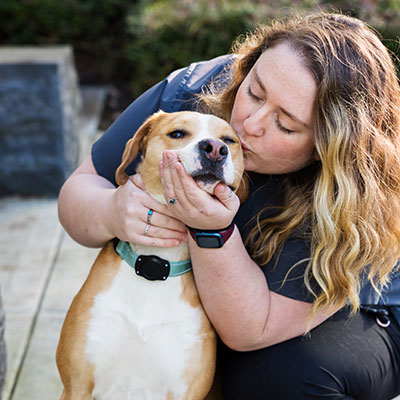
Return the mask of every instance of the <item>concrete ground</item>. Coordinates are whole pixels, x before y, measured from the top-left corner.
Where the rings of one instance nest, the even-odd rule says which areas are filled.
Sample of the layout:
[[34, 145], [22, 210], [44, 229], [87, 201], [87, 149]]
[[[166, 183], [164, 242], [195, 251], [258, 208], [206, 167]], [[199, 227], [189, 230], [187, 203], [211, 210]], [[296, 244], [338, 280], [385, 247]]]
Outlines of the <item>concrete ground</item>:
[[[46, 199], [9, 197], [0, 199], [0, 284], [6, 317], [5, 335], [7, 351], [7, 372], [5, 385], [3, 389], [3, 400], [54, 400], [60, 397], [62, 389], [55, 362], [55, 353], [61, 326], [70, 303], [82, 284], [99, 250], [85, 248], [77, 244], [65, 233], [58, 220], [56, 199]], [[97, 128], [104, 100], [105, 92], [103, 88], [86, 88], [82, 90], [83, 107], [79, 119], [81, 159], [89, 154], [90, 145], [98, 135]]]
[[6, 342], [8, 357], [7, 375], [3, 395], [3, 400], [53, 400], [59, 398], [61, 391], [61, 384], [55, 364], [55, 352], [62, 323], [70, 303], [82, 284], [98, 250], [84, 248], [71, 240], [58, 223], [56, 200], [36, 199], [23, 200], [14, 198], [0, 199], [0, 217], [2, 228], [0, 232], [0, 279], [6, 316]]

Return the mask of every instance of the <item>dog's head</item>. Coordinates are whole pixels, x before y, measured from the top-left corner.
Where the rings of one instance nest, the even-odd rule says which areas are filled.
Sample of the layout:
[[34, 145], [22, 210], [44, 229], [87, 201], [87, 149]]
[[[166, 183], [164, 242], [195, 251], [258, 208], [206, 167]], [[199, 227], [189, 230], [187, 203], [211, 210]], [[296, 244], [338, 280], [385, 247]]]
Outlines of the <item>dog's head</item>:
[[242, 177], [244, 169], [242, 151], [239, 139], [236, 134], [227, 122], [217, 117], [188, 111], [171, 113], [160, 111], [147, 119], [132, 138], [127, 143], [122, 157], [122, 161], [116, 172], [116, 181], [120, 186], [129, 180], [125, 170], [134, 159], [138, 153], [142, 153], [142, 161], [138, 169], [148, 192], [156, 198], [164, 202], [162, 187], [159, 171], [159, 166], [164, 150], [174, 150], [187, 171], [195, 180], [200, 187], [212, 194], [216, 185], [220, 182], [230, 186], [239, 196], [243, 200], [246, 194], [246, 185]]

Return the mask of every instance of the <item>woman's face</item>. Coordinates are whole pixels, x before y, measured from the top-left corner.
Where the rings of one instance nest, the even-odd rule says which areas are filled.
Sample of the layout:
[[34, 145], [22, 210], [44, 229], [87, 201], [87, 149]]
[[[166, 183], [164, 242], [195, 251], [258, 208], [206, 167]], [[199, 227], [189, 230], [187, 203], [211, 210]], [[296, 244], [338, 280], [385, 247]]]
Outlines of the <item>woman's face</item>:
[[245, 170], [268, 174], [281, 174], [296, 171], [310, 164], [317, 159], [314, 143], [312, 128], [314, 117], [314, 100], [316, 92], [316, 84], [313, 77], [303, 64], [298, 54], [285, 43], [281, 43], [272, 48], [268, 49], [262, 54], [240, 86], [237, 93], [232, 111], [231, 124], [240, 137], [244, 153]]

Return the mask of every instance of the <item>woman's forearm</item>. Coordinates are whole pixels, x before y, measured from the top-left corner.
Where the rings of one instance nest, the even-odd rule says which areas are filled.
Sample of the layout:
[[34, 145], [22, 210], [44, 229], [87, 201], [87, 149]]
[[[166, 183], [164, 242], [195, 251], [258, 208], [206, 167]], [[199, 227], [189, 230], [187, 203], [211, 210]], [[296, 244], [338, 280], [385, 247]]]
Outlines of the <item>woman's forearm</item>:
[[60, 192], [58, 203], [58, 209], [60, 222], [71, 237], [79, 243], [88, 247], [101, 247], [114, 236], [110, 231], [106, 220], [108, 204], [113, 193], [116, 189], [109, 181], [96, 174], [90, 160], [86, 160], [78, 169], [65, 183]]
[[207, 314], [219, 335], [226, 345], [238, 351], [249, 351], [267, 347], [303, 334], [309, 329], [315, 327], [334, 313], [336, 309], [317, 313], [309, 325], [307, 325], [307, 317], [310, 310], [311, 304], [286, 297], [269, 290], [268, 284], [263, 271], [248, 255], [236, 227], [235, 232], [221, 249], [201, 249], [190, 239], [190, 250], [197, 287], [204, 307]]
[[235, 231], [221, 249], [200, 249], [191, 239], [190, 244], [190, 250], [196, 282], [202, 302], [207, 314], [221, 338], [228, 346], [238, 350], [243, 350], [247, 345], [255, 342], [262, 332], [264, 324], [268, 319], [270, 299], [268, 286], [263, 272], [249, 257], [243, 245], [237, 227]]

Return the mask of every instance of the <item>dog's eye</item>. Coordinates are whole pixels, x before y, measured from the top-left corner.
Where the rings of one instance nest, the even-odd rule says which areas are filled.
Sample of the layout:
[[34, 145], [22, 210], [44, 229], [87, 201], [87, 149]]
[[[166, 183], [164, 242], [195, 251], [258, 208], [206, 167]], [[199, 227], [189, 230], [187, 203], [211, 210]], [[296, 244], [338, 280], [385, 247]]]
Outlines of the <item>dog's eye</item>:
[[180, 139], [184, 138], [187, 134], [185, 131], [181, 130], [178, 130], [168, 133], [168, 136], [174, 139]]
[[229, 137], [225, 137], [221, 140], [225, 141], [223, 142], [227, 144], [237, 143], [236, 140], [232, 139], [234, 138]]

